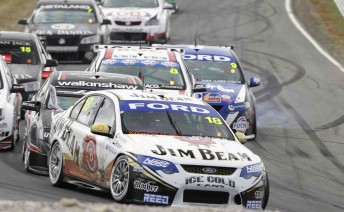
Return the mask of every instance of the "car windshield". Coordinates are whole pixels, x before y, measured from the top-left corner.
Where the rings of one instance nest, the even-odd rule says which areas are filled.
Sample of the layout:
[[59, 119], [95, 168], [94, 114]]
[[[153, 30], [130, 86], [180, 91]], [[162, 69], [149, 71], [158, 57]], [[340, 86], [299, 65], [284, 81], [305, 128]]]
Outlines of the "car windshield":
[[47, 101], [47, 108], [49, 109], [66, 110], [73, 105], [79, 99], [85, 94], [85, 91], [76, 90], [56, 89], [54, 86], [50, 85], [49, 88], [49, 93]]
[[242, 75], [241, 70], [238, 64], [234, 62], [227, 62], [199, 60], [190, 60], [186, 59], [185, 61], [187, 66], [189, 70], [194, 76], [197, 81], [223, 81], [235, 83], [244, 83], [244, 81]]
[[[33, 23], [37, 24], [62, 23], [79, 23], [92, 24], [96, 22], [96, 18], [94, 10], [91, 6], [87, 5], [42, 5], [36, 12], [33, 18]], [[58, 28], [61, 30], [67, 30], [64, 28]]]
[[101, 72], [124, 74], [140, 77], [144, 82], [146, 88], [151, 89], [163, 89], [184, 90], [186, 89], [183, 75], [179, 65], [177, 62], [161, 61], [140, 60], [108, 59], [104, 59], [101, 63], [98, 71]]
[[38, 60], [35, 46], [32, 41], [18, 40], [0, 40], [0, 56], [4, 58], [5, 62], [9, 64], [23, 64], [36, 65]]
[[104, 0], [103, 6], [106, 7], [116, 8], [121, 7], [131, 7], [148, 8], [154, 8], [159, 6], [159, 5], [157, 0]]
[[144, 134], [182, 136], [197, 136], [229, 139], [230, 140], [234, 140], [233, 135], [219, 114], [212, 108], [208, 106], [180, 103], [167, 102], [135, 101], [121, 101], [120, 104], [122, 129], [124, 134]]
[[64, 96], [57, 96], [57, 101], [59, 108], [63, 109], [61, 110], [66, 110], [73, 105], [74, 105], [75, 102], [80, 99], [80, 97]]

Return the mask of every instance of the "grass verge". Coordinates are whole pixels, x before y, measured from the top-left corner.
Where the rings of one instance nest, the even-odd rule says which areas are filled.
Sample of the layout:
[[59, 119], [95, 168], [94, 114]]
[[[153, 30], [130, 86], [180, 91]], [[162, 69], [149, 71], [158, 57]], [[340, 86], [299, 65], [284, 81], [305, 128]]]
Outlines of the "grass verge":
[[34, 7], [37, 1], [38, 0], [0, 0], [0, 28], [3, 30], [18, 31], [22, 31], [24, 27], [18, 24], [17, 25], [18, 20], [22, 18], [26, 18], [31, 14]]

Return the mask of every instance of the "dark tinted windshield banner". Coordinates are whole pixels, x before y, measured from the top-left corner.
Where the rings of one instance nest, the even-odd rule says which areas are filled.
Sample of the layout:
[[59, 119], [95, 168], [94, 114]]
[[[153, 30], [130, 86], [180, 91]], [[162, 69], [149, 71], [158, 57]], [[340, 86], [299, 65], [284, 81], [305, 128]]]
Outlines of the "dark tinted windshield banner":
[[89, 5], [43, 5], [39, 8], [42, 9], [74, 9], [85, 10], [89, 12], [92, 12], [93, 10], [91, 6]]
[[120, 102], [120, 106], [121, 112], [147, 112], [151, 111], [158, 112], [162, 112], [167, 111], [175, 113], [185, 113], [210, 115], [213, 116], [218, 117], [218, 114], [213, 110], [209, 107], [201, 105], [193, 104], [188, 104], [177, 102], [154, 101], [150, 101], [130, 100], [125, 100]]

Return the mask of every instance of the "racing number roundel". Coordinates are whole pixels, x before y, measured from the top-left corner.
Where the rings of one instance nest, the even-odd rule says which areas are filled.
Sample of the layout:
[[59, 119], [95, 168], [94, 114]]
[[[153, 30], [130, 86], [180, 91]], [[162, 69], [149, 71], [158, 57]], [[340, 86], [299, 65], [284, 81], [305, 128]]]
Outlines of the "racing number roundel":
[[82, 161], [85, 168], [91, 172], [96, 172], [98, 169], [98, 162], [96, 148], [96, 140], [94, 137], [88, 136], [85, 139], [84, 137], [83, 150], [83, 157]]

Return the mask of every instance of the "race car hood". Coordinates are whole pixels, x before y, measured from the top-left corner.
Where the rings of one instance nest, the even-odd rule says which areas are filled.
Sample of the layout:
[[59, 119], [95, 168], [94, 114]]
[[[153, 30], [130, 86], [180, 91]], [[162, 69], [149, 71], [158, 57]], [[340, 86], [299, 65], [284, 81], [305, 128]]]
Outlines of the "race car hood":
[[207, 91], [202, 93], [198, 93], [196, 96], [209, 104], [221, 105], [236, 104], [245, 102], [246, 94], [246, 88], [245, 84], [241, 84], [225, 82], [211, 82], [197, 81], [196, 84], [201, 84], [206, 86], [207, 90]]
[[180, 136], [149, 135], [125, 135], [134, 143], [136, 151], [139, 149], [143, 152], [133, 152], [136, 154], [140, 154], [170, 161], [177, 164], [184, 164], [218, 166], [222, 166], [240, 168], [247, 165], [261, 162], [260, 158], [254, 154], [244, 146], [238, 142], [219, 139], [198, 137]]
[[32, 25], [28, 31], [33, 32], [39, 36], [47, 36], [60, 35], [58, 36], [67, 35], [72, 35], [85, 37], [97, 34], [97, 32], [99, 25], [98, 23], [92, 24], [78, 24], [72, 23], [74, 24], [64, 23], [61, 23], [57, 24], [46, 24]]
[[135, 8], [130, 7], [126, 8], [122, 8], [118, 9], [110, 8], [103, 8], [103, 11], [105, 15], [109, 18], [114, 21], [147, 21], [154, 17], [158, 15], [158, 8]]
[[147, 91], [149, 91], [154, 94], [159, 94], [163, 95], [168, 94], [179, 94], [180, 91], [185, 91], [183, 90], [179, 90], [163, 89], [150, 89], [146, 88]]
[[19, 64], [8, 64], [9, 67], [16, 79], [18, 84], [35, 81], [39, 81], [41, 77], [42, 69], [42, 65], [40, 64], [35, 65]]

